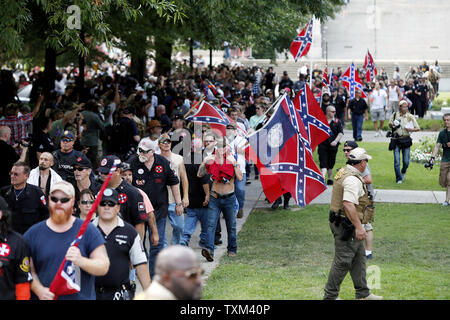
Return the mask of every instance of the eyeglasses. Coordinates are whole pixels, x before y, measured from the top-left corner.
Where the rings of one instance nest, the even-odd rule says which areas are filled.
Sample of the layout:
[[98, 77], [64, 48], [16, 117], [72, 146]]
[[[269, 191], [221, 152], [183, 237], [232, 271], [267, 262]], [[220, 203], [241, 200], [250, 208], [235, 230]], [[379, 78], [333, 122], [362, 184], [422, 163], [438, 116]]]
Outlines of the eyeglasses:
[[94, 200], [80, 200], [80, 204], [84, 205], [91, 204], [91, 206], [94, 202]]
[[52, 196], [51, 195], [50, 200], [55, 203], [62, 202], [60, 203], [64, 204], [70, 201], [72, 199], [70, 198], [66, 198], [68, 197], [63, 198], [59, 198]]
[[138, 148], [139, 153], [145, 153], [146, 154], [154, 150], [151, 149], [147, 150], [148, 151], [141, 149], [143, 148]]
[[353, 150], [351, 149], [343, 149], [344, 154], [346, 152], [350, 152]]
[[113, 207], [117, 205], [114, 202], [110, 201], [101, 201], [99, 205], [102, 207], [108, 206], [109, 207]]

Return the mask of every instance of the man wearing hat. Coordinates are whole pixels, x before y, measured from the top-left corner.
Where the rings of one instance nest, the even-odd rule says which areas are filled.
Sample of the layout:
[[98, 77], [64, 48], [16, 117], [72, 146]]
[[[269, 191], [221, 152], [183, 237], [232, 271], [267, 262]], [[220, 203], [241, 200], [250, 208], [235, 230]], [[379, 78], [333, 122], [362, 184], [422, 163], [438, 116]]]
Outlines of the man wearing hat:
[[[363, 225], [367, 233], [365, 241], [365, 253], [367, 259], [372, 259], [372, 247], [374, 235], [373, 232], [373, 227], [370, 222]], [[364, 182], [370, 195], [374, 196], [374, 191], [372, 181], [372, 177], [370, 168], [368, 162], [364, 171], [361, 175]], [[358, 144], [354, 141], [349, 141], [345, 142], [343, 150], [346, 158], [349, 159], [349, 154], [353, 149], [358, 148]]]
[[[172, 130], [168, 133], [171, 139], [171, 150], [175, 153], [179, 155], [183, 156], [184, 152], [190, 152], [191, 147], [191, 143], [192, 131], [191, 131], [185, 127], [185, 120], [183, 114], [179, 113], [175, 113], [172, 117]], [[177, 145], [180, 144], [182, 145]]]
[[122, 219], [135, 227], [142, 239], [144, 239], [145, 227], [145, 223], [148, 219], [148, 216], [146, 212], [143, 198], [137, 188], [129, 184], [123, 179], [122, 162], [116, 155], [108, 155], [101, 160], [98, 170], [102, 180], [105, 180], [114, 164], [118, 167], [113, 174], [108, 184], [109, 188], [114, 189], [119, 193], [120, 213]]
[[60, 148], [52, 153], [54, 161], [53, 169], [60, 175], [63, 180], [73, 183], [75, 183], [73, 171], [73, 165], [79, 157], [83, 156], [83, 153], [74, 149], [75, 137], [73, 132], [69, 130], [65, 130], [61, 136]]
[[93, 225], [96, 226], [106, 241], [106, 248], [110, 261], [110, 267], [107, 274], [100, 277], [96, 277], [95, 282], [97, 300], [131, 300], [135, 294], [130, 284], [130, 265], [134, 266], [138, 278], [144, 291], [150, 284], [150, 278], [146, 255], [141, 243], [141, 238], [134, 227], [119, 217], [120, 205], [118, 192], [110, 188], [106, 188], [98, 208], [98, 217], [93, 221]]
[[58, 296], [60, 300], [95, 300], [95, 277], [105, 275], [108, 271], [110, 264], [103, 237], [95, 226], [89, 223], [86, 230], [77, 247], [72, 245], [83, 222], [82, 220], [73, 216], [73, 208], [75, 200], [75, 191], [73, 185], [66, 181], [62, 181], [52, 186], [50, 191], [49, 202], [50, 218], [33, 226], [23, 235], [30, 248], [31, 256], [30, 263], [33, 280], [31, 284], [31, 288], [35, 298], [42, 300], [54, 300], [54, 295], [49, 288], [64, 258], [73, 264], [79, 278], [80, 291], [74, 294]]
[[[408, 104], [405, 100], [401, 100], [399, 104], [399, 111], [394, 113], [391, 117], [389, 123], [389, 127], [392, 128], [395, 145], [393, 150], [394, 152], [394, 167], [397, 184], [401, 184], [405, 178], [406, 172], [409, 165], [410, 157], [410, 148], [412, 144], [412, 139], [410, 135], [412, 132], [416, 132], [420, 130], [420, 128], [415, 117], [408, 110]], [[400, 171], [400, 150], [402, 153], [402, 161], [403, 165]]]
[[80, 198], [80, 192], [85, 189], [89, 189], [95, 196], [99, 191], [102, 185], [96, 181], [91, 179], [90, 176], [91, 176], [93, 167], [91, 162], [86, 156], [82, 155], [76, 159], [73, 165], [74, 171], [74, 176], [75, 182], [74, 186], [75, 190], [75, 204], [74, 211], [78, 212], [79, 208], [78, 205]]
[[154, 267], [157, 254], [162, 250], [165, 237], [166, 222], [168, 214], [168, 187], [169, 185], [175, 200], [175, 211], [180, 217], [184, 210], [180, 195], [179, 184], [179, 180], [172, 169], [169, 161], [161, 155], [155, 154], [156, 143], [147, 138], [143, 138], [138, 145], [138, 151], [136, 156], [131, 157], [129, 161], [133, 174], [133, 185], [143, 190], [149, 197], [154, 208], [157, 228], [159, 235], [159, 243], [155, 245], [151, 243], [149, 262], [150, 274], [153, 278], [154, 271]]
[[348, 272], [350, 272], [356, 293], [356, 299], [373, 300], [380, 300], [382, 297], [371, 294], [366, 282], [366, 259], [363, 241], [366, 237], [366, 232], [362, 224], [373, 221], [373, 203], [369, 196], [366, 186], [361, 175], [364, 171], [368, 161], [373, 158], [362, 148], [355, 148], [350, 153], [348, 157], [347, 166], [339, 170], [335, 177], [331, 199], [330, 210], [330, 226], [335, 242], [335, 254], [325, 289], [324, 299], [339, 299], [338, 296], [341, 284]]
[[162, 127], [161, 123], [157, 120], [152, 120], [148, 123], [147, 128], [147, 130], [149, 134], [149, 138], [153, 141], [155, 141], [158, 139], [162, 132]]

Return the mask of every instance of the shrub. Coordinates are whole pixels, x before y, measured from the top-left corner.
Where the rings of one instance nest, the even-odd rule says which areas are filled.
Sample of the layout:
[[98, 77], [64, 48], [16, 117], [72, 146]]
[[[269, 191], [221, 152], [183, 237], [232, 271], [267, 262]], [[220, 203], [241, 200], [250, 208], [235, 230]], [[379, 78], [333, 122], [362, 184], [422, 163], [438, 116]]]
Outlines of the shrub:
[[[437, 135], [434, 137], [425, 137], [420, 139], [419, 142], [414, 144], [410, 156], [410, 160], [414, 162], [423, 163], [427, 163], [430, 158], [434, 148], [436, 144], [437, 136]], [[441, 157], [439, 153], [436, 156], [434, 164], [439, 164], [441, 160]]]

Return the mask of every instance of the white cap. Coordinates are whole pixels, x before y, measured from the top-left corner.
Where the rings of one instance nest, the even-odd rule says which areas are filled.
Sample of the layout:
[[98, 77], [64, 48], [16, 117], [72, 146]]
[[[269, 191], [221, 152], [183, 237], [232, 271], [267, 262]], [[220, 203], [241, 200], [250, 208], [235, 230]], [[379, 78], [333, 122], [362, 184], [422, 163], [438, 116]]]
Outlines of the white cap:
[[373, 158], [365, 152], [367, 151], [363, 148], [357, 147], [350, 152], [349, 156], [349, 160], [357, 160], [355, 161], [364, 160], [369, 160]]
[[71, 198], [74, 198], [75, 196], [75, 192], [74, 188], [72, 184], [66, 181], [60, 181], [60, 182], [53, 184], [50, 190], [50, 194], [54, 193], [53, 192], [58, 190], [63, 192], [68, 196]]

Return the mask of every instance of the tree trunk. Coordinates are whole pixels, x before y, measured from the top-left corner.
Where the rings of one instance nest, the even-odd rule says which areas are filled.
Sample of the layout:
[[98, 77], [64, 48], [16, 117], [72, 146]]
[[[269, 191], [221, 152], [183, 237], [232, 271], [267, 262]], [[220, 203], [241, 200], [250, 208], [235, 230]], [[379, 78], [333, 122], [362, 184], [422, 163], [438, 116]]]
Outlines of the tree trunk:
[[213, 56], [212, 51], [213, 51], [211, 47], [209, 49], [209, 56], [210, 60], [209, 67], [211, 71], [213, 68], [213, 63], [212, 59], [213, 61]]
[[189, 49], [190, 56], [190, 60], [189, 64], [190, 66], [190, 70], [193, 71], [193, 64], [194, 60], [193, 51], [193, 40], [191, 37], [190, 42], [190, 51]]
[[[87, 99], [85, 89], [85, 79], [84, 75], [85, 71], [85, 59], [86, 58], [79, 54], [78, 58], [79, 70], [79, 74], [77, 80], [77, 88], [79, 96], [80, 102], [86, 102]], [[80, 37], [83, 42], [84, 42], [84, 31], [80, 31]]]
[[143, 84], [146, 71], [146, 57], [144, 57], [139, 54], [135, 54], [131, 53], [131, 73], [134, 78], [141, 84]]
[[56, 62], [57, 54], [55, 49], [51, 48], [46, 48], [45, 51], [45, 59], [44, 82], [44, 86], [43, 91], [46, 97], [49, 97], [51, 91], [54, 90], [55, 81], [57, 73], [56, 66]]
[[166, 76], [170, 75], [171, 66], [172, 46], [173, 44], [171, 40], [160, 38], [156, 38], [155, 41], [156, 53], [155, 58], [156, 66], [156, 70], [157, 74]]

